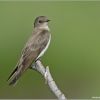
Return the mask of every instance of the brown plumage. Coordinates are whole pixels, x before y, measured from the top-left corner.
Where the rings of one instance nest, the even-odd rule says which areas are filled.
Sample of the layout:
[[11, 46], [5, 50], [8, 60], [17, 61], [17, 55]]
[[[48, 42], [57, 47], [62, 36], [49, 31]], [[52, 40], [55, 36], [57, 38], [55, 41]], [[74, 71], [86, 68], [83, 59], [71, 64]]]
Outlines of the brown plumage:
[[22, 49], [22, 54], [20, 59], [17, 64], [16, 67], [9, 77], [8, 79], [9, 81], [9, 85], [14, 85], [21, 75], [29, 68], [30, 68], [30, 67], [33, 62], [34, 61], [35, 61], [42, 56], [41, 54], [42, 52], [46, 47], [49, 41], [50, 37], [49, 29], [47, 25], [47, 22], [50, 20], [46, 19], [48, 18], [44, 16], [40, 16], [36, 18], [34, 25], [34, 30], [31, 37], [30, 37], [23, 50]]

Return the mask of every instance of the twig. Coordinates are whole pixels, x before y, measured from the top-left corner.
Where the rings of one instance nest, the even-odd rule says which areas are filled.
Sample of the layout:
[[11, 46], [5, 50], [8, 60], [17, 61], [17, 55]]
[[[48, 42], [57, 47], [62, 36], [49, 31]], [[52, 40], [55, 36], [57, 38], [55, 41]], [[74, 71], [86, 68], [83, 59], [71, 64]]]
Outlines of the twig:
[[53, 79], [49, 70], [49, 68], [47, 65], [46, 69], [41, 62], [40, 60], [37, 60], [35, 64], [35, 65], [32, 66], [33, 71], [34, 69], [40, 73], [42, 74], [42, 77], [43, 75], [45, 79], [47, 84], [48, 84], [49, 87], [52, 92], [54, 93], [58, 100], [67, 100], [67, 99], [63, 93], [59, 90], [54, 80]]

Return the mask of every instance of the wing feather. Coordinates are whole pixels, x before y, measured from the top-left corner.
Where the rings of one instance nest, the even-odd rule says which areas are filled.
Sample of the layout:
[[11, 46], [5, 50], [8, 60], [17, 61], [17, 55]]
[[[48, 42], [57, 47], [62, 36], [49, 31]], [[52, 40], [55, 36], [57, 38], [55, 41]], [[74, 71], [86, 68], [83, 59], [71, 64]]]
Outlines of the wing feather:
[[26, 44], [23, 50], [22, 51], [22, 55], [17, 65], [16, 64], [17, 69], [16, 67], [15, 69], [11, 75], [10, 75], [9, 79], [12, 78], [10, 83], [12, 84], [16, 83], [16, 82], [18, 79], [27, 68], [29, 68], [33, 61], [35, 61], [38, 56], [41, 52], [46, 46], [49, 40], [50, 35], [49, 31], [45, 30], [40, 30], [42, 31], [37, 31], [39, 32], [34, 34], [34, 32], [31, 37]]

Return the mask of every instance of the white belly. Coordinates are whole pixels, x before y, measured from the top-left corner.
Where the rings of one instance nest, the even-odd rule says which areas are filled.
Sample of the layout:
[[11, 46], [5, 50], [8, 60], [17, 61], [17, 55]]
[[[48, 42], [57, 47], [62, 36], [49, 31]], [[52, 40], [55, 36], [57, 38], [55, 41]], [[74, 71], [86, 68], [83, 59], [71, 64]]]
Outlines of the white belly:
[[41, 57], [42, 55], [43, 57], [43, 55], [46, 51], [48, 48], [50, 44], [51, 38], [51, 33], [49, 39], [49, 40], [46, 46], [42, 51], [37, 58], [37, 59]]

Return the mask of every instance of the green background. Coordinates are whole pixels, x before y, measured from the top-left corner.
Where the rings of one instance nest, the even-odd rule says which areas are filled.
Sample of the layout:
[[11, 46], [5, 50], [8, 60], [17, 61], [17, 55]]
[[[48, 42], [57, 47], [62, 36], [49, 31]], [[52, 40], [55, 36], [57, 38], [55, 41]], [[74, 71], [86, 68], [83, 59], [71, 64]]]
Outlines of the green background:
[[0, 5], [0, 98], [52, 98], [56, 98], [55, 97], [49, 89], [47, 85], [45, 85], [45, 81], [41, 76], [40, 74], [35, 71], [28, 70], [20, 79], [17, 85], [14, 87], [9, 86], [6, 80], [16, 64], [20, 56], [21, 51], [28, 38], [31, 34], [33, 29], [33, 25], [34, 19], [38, 16], [43, 15], [48, 16], [48, 18], [52, 20], [49, 24], [50, 30], [51, 28], [52, 40], [50, 46], [48, 50], [44, 56], [42, 58], [42, 62], [46, 65], [44, 66], [49, 65], [52, 75], [57, 84], [63, 92], [67, 97], [68, 98], [81, 98], [81, 99], [85, 98], [100, 97], [100, 2], [70, 2], [66, 1], [60, 2], [55, 1], [53, 2], [35, 2], [30, 1], [30, 2], [26, 1], [20, 2], [2, 2], [1, 0]]

